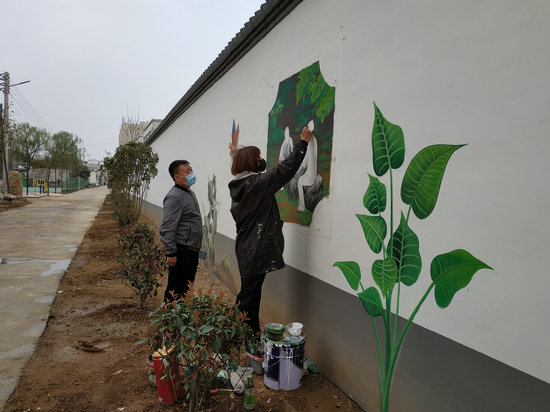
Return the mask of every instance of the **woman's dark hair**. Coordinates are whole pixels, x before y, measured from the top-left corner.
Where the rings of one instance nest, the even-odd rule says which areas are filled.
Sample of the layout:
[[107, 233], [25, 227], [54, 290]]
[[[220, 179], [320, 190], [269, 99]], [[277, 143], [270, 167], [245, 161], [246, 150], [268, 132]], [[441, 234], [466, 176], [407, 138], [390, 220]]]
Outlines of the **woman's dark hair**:
[[240, 149], [235, 153], [231, 169], [231, 173], [234, 175], [247, 171], [252, 172], [258, 171], [258, 159], [260, 155], [260, 149], [255, 146], [247, 146]]
[[184, 160], [174, 160], [169, 166], [169, 173], [172, 178], [173, 179], [174, 179], [174, 175], [180, 165], [188, 165], [189, 163], [188, 161]]

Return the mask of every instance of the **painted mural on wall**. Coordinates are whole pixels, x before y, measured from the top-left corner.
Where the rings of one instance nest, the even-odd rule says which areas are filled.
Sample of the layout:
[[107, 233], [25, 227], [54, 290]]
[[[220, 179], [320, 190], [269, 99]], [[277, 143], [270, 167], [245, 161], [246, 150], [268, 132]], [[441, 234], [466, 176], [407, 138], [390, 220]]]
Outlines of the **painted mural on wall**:
[[306, 156], [296, 175], [276, 196], [281, 217], [285, 221], [310, 226], [313, 212], [320, 201], [329, 194], [335, 100], [335, 88], [327, 84], [320, 70], [319, 62], [315, 62], [299, 72], [280, 82], [277, 97], [269, 115], [267, 154], [266, 159], [268, 168], [275, 166], [290, 154], [294, 145], [299, 141], [302, 128], [307, 125], [315, 132], [309, 144]]
[[208, 212], [203, 211], [203, 237], [201, 250], [205, 252], [206, 256], [204, 260], [204, 266], [226, 285], [233, 294], [237, 293], [234, 277], [228, 258], [226, 257], [216, 265], [215, 246], [215, 236], [217, 232], [217, 220], [219, 204], [216, 198], [217, 191], [216, 178], [214, 174], [212, 179], [208, 178]]

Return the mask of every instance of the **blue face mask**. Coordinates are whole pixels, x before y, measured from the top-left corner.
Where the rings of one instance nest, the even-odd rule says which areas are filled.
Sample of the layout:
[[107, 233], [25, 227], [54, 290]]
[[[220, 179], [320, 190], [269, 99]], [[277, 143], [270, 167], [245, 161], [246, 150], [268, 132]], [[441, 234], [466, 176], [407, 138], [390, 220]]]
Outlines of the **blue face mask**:
[[187, 180], [186, 185], [189, 186], [193, 185], [196, 181], [196, 175], [193, 173], [190, 174], [186, 176]]

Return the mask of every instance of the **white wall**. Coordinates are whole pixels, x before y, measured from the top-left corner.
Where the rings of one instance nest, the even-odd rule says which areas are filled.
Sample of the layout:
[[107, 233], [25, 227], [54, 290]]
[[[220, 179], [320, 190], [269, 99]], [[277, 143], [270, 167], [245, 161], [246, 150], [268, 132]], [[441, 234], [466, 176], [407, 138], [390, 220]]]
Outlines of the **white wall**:
[[218, 232], [234, 239], [236, 230], [229, 211], [230, 201], [227, 184], [231, 178], [228, 148], [233, 117], [240, 125], [240, 143], [256, 145], [266, 154], [268, 115], [276, 96], [279, 82], [319, 59], [325, 80], [336, 89], [331, 195], [317, 207], [311, 230], [285, 223], [286, 263], [346, 291], [352, 292], [340, 272], [331, 266], [337, 260], [356, 260], [361, 263], [364, 284], [373, 284], [369, 274], [373, 258], [354, 213], [365, 213], [361, 202], [372, 170], [371, 135], [374, 100], [388, 120], [403, 126], [407, 151], [404, 165], [396, 174], [397, 190], [408, 161], [425, 145], [469, 143], [451, 157], [434, 213], [424, 222], [411, 217], [410, 224], [419, 237], [424, 269], [417, 284], [402, 291], [401, 315], [407, 317], [430, 283], [429, 264], [435, 255], [463, 247], [496, 270], [479, 272], [466, 290], [459, 291], [448, 309], [440, 310], [431, 295], [417, 316], [416, 323], [550, 383], [550, 368], [545, 344], [550, 337], [546, 299], [550, 284], [546, 262], [550, 237], [550, 192], [546, 170], [550, 155], [548, 135], [550, 128], [550, 2], [501, 0], [485, 1], [353, 1], [305, 0], [169, 128], [152, 146], [160, 157], [158, 177], [152, 182], [147, 201], [161, 206], [163, 196], [172, 184], [167, 172], [169, 162], [179, 157], [190, 160], [198, 178], [194, 189], [202, 206], [207, 207], [207, 176], [217, 175], [219, 209]]

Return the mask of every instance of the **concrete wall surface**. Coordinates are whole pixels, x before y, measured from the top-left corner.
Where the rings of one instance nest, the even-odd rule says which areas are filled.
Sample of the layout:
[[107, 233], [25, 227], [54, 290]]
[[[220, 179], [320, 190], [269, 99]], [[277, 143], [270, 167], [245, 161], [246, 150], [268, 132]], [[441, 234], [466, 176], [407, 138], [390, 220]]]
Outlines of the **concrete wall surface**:
[[[376, 256], [369, 250], [355, 213], [366, 213], [361, 201], [373, 173], [371, 137], [374, 100], [388, 120], [403, 127], [406, 149], [405, 164], [393, 173], [397, 203], [393, 211], [406, 210], [399, 197], [400, 183], [409, 161], [420, 149], [433, 144], [468, 144], [453, 155], [446, 170], [435, 210], [425, 221], [411, 217], [409, 223], [419, 238], [424, 267], [416, 285], [402, 289], [399, 315], [406, 319], [430, 284], [429, 264], [436, 255], [463, 247], [495, 269], [479, 271], [467, 288], [458, 292], [446, 310], [438, 308], [432, 293], [419, 311], [397, 367], [392, 403], [396, 411], [546, 410], [550, 396], [550, 364], [545, 344], [548, 340], [546, 293], [550, 286], [546, 258], [550, 236], [550, 192], [545, 170], [550, 157], [547, 135], [550, 125], [550, 44], [550, 2], [501, 0], [448, 2], [357, 1], [304, 0], [151, 144], [160, 157], [159, 174], [152, 182], [145, 209], [158, 218], [163, 197], [172, 184], [166, 168], [174, 158], [189, 159], [198, 178], [193, 188], [204, 211], [208, 209], [207, 180], [216, 175], [218, 207], [216, 261], [227, 259], [238, 282], [234, 252], [235, 226], [229, 210], [231, 202], [226, 184], [232, 179], [228, 149], [233, 118], [240, 126], [240, 144], [257, 145], [266, 156], [268, 115], [277, 97], [278, 83], [318, 60], [326, 83], [336, 88], [330, 193], [315, 209], [311, 227], [284, 223], [286, 270], [268, 276], [262, 299], [262, 316], [265, 320], [300, 321], [306, 325], [310, 357], [337, 383], [369, 411], [377, 407], [375, 346], [370, 320], [339, 270], [332, 267], [334, 261], [355, 260], [361, 265], [364, 287], [374, 285], [369, 270]], [[351, 352], [359, 362], [348, 359]]]

